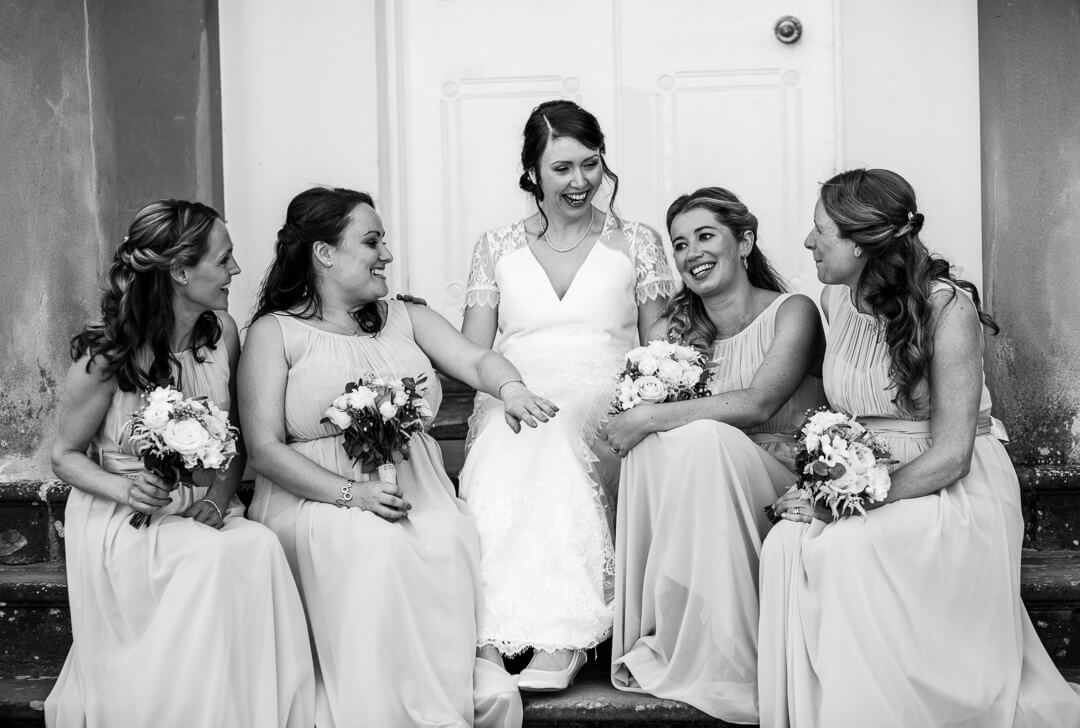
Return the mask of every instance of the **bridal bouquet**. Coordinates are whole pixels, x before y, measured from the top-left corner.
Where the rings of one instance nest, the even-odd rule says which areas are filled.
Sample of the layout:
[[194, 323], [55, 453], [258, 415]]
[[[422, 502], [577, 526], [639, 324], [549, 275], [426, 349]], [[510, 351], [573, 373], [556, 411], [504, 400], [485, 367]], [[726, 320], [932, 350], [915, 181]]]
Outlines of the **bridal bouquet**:
[[858, 513], [864, 515], [866, 504], [883, 501], [888, 494], [891, 482], [887, 465], [895, 462], [881, 441], [850, 415], [825, 409], [810, 416], [797, 437], [795, 451], [796, 472], [801, 475], [799, 486], [814, 503], [823, 503], [832, 511], [834, 518]]
[[[170, 386], [156, 388], [147, 394], [147, 405], [133, 414], [124, 426], [146, 468], [174, 486], [179, 483], [194, 485], [192, 478], [196, 469], [224, 471], [237, 452], [236, 445], [239, 433], [230, 423], [227, 414], [205, 397], [184, 398], [180, 392]], [[137, 529], [150, 521], [150, 515], [136, 511], [128, 522]]]
[[655, 403], [685, 400], [709, 395], [709, 364], [701, 353], [692, 347], [656, 340], [628, 352], [625, 368], [616, 376], [617, 386], [615, 398], [611, 406], [611, 414], [627, 411], [642, 402]]
[[408, 458], [408, 446], [413, 434], [423, 431], [426, 425], [433, 417], [433, 412], [423, 394], [426, 390], [425, 375], [417, 378], [387, 379], [367, 374], [355, 382], [347, 382], [344, 393], [337, 397], [326, 411], [322, 421], [331, 423], [344, 432], [343, 447], [354, 462], [377, 468], [379, 480], [396, 483], [395, 463]]

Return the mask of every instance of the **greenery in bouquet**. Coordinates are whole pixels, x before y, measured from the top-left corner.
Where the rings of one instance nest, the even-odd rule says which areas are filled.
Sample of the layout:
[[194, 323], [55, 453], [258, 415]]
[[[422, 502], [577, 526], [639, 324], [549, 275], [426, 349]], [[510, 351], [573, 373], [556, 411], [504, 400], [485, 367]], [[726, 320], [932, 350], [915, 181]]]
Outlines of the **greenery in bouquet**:
[[[172, 386], [155, 388], [146, 395], [147, 403], [142, 409], [134, 413], [125, 424], [125, 428], [146, 469], [160, 477], [173, 488], [178, 484], [193, 485], [195, 473], [202, 471], [225, 471], [237, 452], [238, 429], [229, 422], [228, 415], [205, 397], [186, 398]], [[149, 523], [150, 515], [136, 511], [128, 522], [136, 528]]]

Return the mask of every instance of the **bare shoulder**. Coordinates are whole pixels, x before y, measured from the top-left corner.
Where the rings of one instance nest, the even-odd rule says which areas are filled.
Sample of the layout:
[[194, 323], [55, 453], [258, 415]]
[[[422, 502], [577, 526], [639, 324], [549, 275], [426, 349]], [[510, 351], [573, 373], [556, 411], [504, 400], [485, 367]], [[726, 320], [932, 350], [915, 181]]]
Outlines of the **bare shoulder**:
[[780, 304], [777, 314], [777, 325], [796, 325], [800, 326], [820, 323], [820, 316], [818, 307], [809, 297], [803, 294], [793, 294]]

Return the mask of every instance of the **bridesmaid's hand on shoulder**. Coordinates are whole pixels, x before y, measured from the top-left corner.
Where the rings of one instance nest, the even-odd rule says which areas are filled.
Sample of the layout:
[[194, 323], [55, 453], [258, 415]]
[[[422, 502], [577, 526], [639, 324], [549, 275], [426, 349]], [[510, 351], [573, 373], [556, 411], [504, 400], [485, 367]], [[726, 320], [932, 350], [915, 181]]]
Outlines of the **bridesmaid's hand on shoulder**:
[[399, 484], [376, 480], [370, 480], [360, 483], [356, 483], [354, 487], [354, 496], [351, 502], [353, 506], [370, 512], [390, 522], [395, 522], [407, 516], [412, 505], [403, 498], [403, 492]]
[[505, 419], [508, 425], [515, 433], [520, 432], [522, 422], [532, 428], [536, 428], [539, 422], [546, 422], [557, 413], [558, 407], [546, 399], [533, 393], [522, 384], [514, 382], [506, 386], [500, 391], [505, 411]]

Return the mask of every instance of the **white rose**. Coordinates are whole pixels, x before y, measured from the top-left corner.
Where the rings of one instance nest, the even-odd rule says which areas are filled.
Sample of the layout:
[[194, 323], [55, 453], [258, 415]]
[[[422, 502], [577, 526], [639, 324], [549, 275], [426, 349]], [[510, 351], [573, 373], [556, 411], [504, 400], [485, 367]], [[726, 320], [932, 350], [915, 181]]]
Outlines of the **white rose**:
[[666, 357], [670, 355], [674, 347], [671, 343], [658, 339], [648, 343], [647, 347], [648, 353], [657, 358]]
[[215, 416], [210, 416], [205, 419], [203, 423], [208, 432], [217, 440], [223, 440], [227, 433], [227, 420], [223, 421], [219, 418]]
[[366, 408], [375, 409], [375, 396], [373, 392], [366, 387], [361, 386], [350, 392], [345, 394], [345, 399], [348, 406], [354, 409], [359, 410]]
[[659, 362], [657, 372], [658, 377], [667, 382], [677, 383], [681, 381], [683, 372], [682, 368], [679, 363], [671, 359], [664, 359]]
[[397, 415], [399, 408], [390, 401], [386, 400], [379, 406], [378, 410], [384, 421], [389, 421]]
[[169, 387], [157, 387], [149, 393], [148, 397], [149, 403], [166, 402], [172, 402], [179, 401], [183, 399], [182, 395], [176, 390]]
[[627, 360], [629, 364], [633, 365], [638, 363], [647, 352], [647, 348], [639, 346], [633, 349], [627, 353]]
[[203, 468], [215, 470], [221, 468], [224, 463], [225, 458], [220, 448], [207, 448], [203, 454], [201, 459]]
[[640, 373], [647, 376], [651, 376], [657, 372], [659, 365], [657, 358], [650, 354], [646, 354], [641, 357], [637, 363], [637, 368]]
[[326, 409], [325, 415], [334, 425], [343, 430], [347, 429], [353, 422], [352, 417], [346, 412], [341, 410], [334, 406]]
[[691, 366], [682, 374], [682, 384], [687, 387], [691, 387], [697, 384], [700, 379], [703, 372], [702, 368], [698, 366]]
[[166, 424], [162, 432], [162, 438], [166, 446], [175, 452], [185, 457], [185, 461], [191, 456], [199, 454], [212, 439], [209, 433], [198, 421], [191, 419], [184, 420], [172, 420]]
[[165, 400], [153, 401], [144, 409], [142, 417], [145, 425], [151, 429], [158, 429], [165, 426], [168, 423], [172, 408]]
[[891, 479], [887, 468], [883, 465], [875, 465], [867, 474], [867, 483], [866, 490], [867, 494], [873, 501], [878, 502], [882, 501], [887, 497], [891, 484]]
[[393, 392], [392, 399], [393, 404], [400, 407], [402, 405], [406, 404], [409, 398], [408, 393], [403, 389], [398, 389]]
[[641, 401], [653, 403], [663, 402], [667, 396], [667, 389], [663, 382], [656, 377], [650, 376], [646, 376], [638, 379], [635, 383], [635, 394]]

